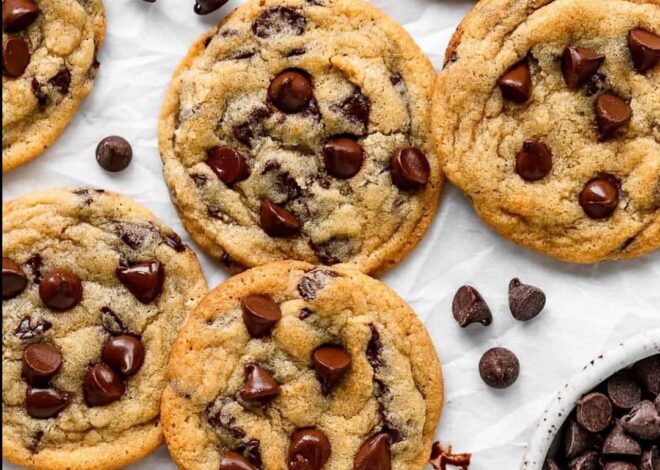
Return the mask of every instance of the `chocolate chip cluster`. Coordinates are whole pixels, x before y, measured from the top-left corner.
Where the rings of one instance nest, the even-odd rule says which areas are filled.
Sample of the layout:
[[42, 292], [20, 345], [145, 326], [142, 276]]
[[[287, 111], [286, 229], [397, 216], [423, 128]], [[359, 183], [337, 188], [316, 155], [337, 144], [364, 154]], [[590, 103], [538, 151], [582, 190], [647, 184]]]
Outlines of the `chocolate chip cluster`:
[[[579, 203], [587, 216], [593, 219], [606, 219], [612, 216], [618, 205], [620, 196], [620, 180], [616, 175], [601, 173], [586, 181], [579, 195]], [[565, 84], [569, 90], [578, 91], [597, 75], [597, 71], [606, 60], [606, 55], [572, 44], [565, 48], [561, 60], [561, 66]], [[625, 133], [625, 127], [632, 118], [632, 110], [629, 103], [612, 91], [607, 91], [597, 98], [594, 105], [595, 123], [600, 140], [604, 141]], [[532, 182], [544, 179], [550, 174], [553, 166], [553, 158], [552, 149], [537, 137], [526, 140], [515, 157], [515, 171], [525, 181]], [[505, 100], [518, 104], [527, 103], [533, 96], [533, 83], [529, 56], [510, 68], [496, 81]], [[628, 32], [628, 44], [632, 65], [638, 73], [644, 74], [656, 65], [660, 59], [660, 36], [643, 29], [637, 28]]]
[[659, 470], [660, 463], [660, 355], [655, 355], [636, 363], [632, 368], [623, 370], [612, 376], [594, 390], [581, 398], [576, 407], [559, 434], [563, 445], [556, 456], [549, 456], [543, 470]]

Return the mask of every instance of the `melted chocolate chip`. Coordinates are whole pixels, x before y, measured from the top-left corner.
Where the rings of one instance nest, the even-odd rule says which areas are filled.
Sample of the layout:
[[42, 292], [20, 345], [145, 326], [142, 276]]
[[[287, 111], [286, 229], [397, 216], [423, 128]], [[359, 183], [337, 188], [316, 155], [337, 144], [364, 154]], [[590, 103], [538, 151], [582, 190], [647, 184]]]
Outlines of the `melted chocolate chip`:
[[174, 232], [167, 234], [163, 234], [163, 242], [168, 246], [177, 252], [181, 253], [186, 251], [186, 245], [182, 241], [179, 235]]
[[102, 350], [102, 359], [111, 369], [125, 377], [134, 375], [142, 367], [145, 357], [145, 349], [141, 340], [135, 336], [127, 335], [121, 335], [108, 339], [104, 344]]
[[101, 307], [101, 315], [103, 328], [108, 332], [115, 335], [119, 335], [129, 333], [129, 330], [126, 326], [112, 309], [108, 307]]
[[245, 158], [240, 152], [235, 149], [227, 147], [215, 147], [207, 150], [207, 156], [206, 163], [213, 171], [222, 182], [228, 185], [242, 181], [246, 179], [250, 176], [250, 171]]
[[514, 384], [519, 376], [520, 368], [519, 362], [514, 353], [507, 349], [498, 347], [488, 350], [482, 357], [479, 364], [479, 371], [482, 378], [486, 384], [494, 388], [502, 389], [507, 388]]
[[128, 167], [132, 159], [133, 154], [131, 145], [127, 140], [119, 136], [110, 136], [101, 140], [97, 146], [96, 151], [96, 160], [101, 167], [107, 171], [112, 172], [118, 172], [123, 170]]
[[316, 374], [322, 385], [323, 394], [328, 394], [332, 387], [338, 383], [350, 369], [351, 363], [351, 358], [344, 348], [337, 346], [323, 346], [316, 349], [312, 356], [313, 363]]
[[228, 0], [195, 0], [194, 12], [199, 15], [206, 15], [211, 13], [217, 10], [227, 3]]
[[330, 279], [339, 276], [335, 272], [322, 269], [314, 269], [302, 277], [297, 287], [298, 292], [303, 299], [309, 301], [314, 300], [317, 294], [321, 289], [325, 288]]
[[83, 286], [79, 277], [72, 272], [65, 269], [57, 269], [46, 274], [39, 284], [39, 295], [44, 304], [51, 309], [59, 312], [63, 312], [72, 309], [81, 302], [83, 294]]
[[496, 81], [501, 91], [504, 98], [510, 101], [521, 104], [527, 102], [531, 96], [532, 90], [531, 71], [527, 60], [523, 60], [510, 68]]
[[59, 350], [53, 345], [46, 343], [37, 343], [29, 345], [24, 351], [22, 358], [22, 375], [26, 382], [34, 386], [46, 386], [50, 380], [60, 369], [62, 362], [62, 356]]
[[253, 33], [260, 38], [266, 38], [277, 35], [284, 34], [301, 35], [305, 32], [307, 20], [300, 10], [285, 6], [271, 8], [265, 9], [254, 22], [252, 26]]
[[660, 60], [660, 36], [641, 28], [637, 28], [630, 31], [628, 37], [628, 43], [634, 66], [639, 73], [643, 73], [655, 66]]
[[368, 98], [358, 91], [347, 98], [341, 103], [332, 105], [330, 108], [333, 112], [340, 113], [350, 121], [357, 124], [360, 124], [366, 128], [368, 125], [371, 106]]
[[259, 338], [268, 335], [277, 322], [281, 319], [282, 315], [279, 305], [273, 301], [271, 297], [263, 295], [252, 294], [245, 297], [242, 301], [243, 317], [245, 325], [250, 335], [255, 338]]
[[278, 75], [271, 83], [269, 87], [268, 94], [270, 101], [281, 111], [288, 114], [292, 114], [300, 112], [307, 108], [313, 96], [313, 85], [307, 73], [300, 70], [286, 70]]
[[604, 174], [590, 180], [586, 183], [579, 196], [579, 202], [585, 213], [592, 219], [602, 219], [610, 217], [617, 208], [619, 201], [619, 192], [620, 182], [612, 175]]
[[302, 429], [293, 433], [289, 447], [288, 460], [288, 468], [291, 470], [321, 470], [329, 459], [331, 452], [331, 445], [326, 435], [321, 431], [317, 429]]
[[69, 398], [67, 394], [53, 387], [42, 389], [28, 387], [26, 393], [25, 407], [27, 412], [32, 418], [39, 419], [46, 419], [55, 417], [69, 405]]
[[155, 260], [133, 263], [127, 267], [118, 267], [116, 271], [116, 275], [122, 283], [141, 303], [146, 304], [150, 303], [156, 299], [162, 291], [164, 282], [165, 274], [164, 268], [160, 262]]
[[19, 295], [24, 290], [27, 285], [27, 278], [22, 268], [15, 262], [11, 259], [3, 256], [2, 261], [2, 296], [3, 300], [11, 299]]
[[258, 468], [251, 463], [247, 458], [240, 454], [234, 451], [227, 451], [222, 457], [220, 463], [219, 470], [258, 470]]
[[422, 188], [427, 184], [430, 174], [430, 166], [426, 157], [422, 151], [416, 148], [403, 148], [396, 153], [392, 158], [390, 164], [390, 170], [393, 183], [402, 190], [417, 190]]
[[623, 100], [617, 96], [612, 94], [603, 94], [597, 100], [595, 106], [596, 119], [601, 139], [605, 139], [615, 133], [615, 131], [624, 126], [630, 121], [632, 114], [630, 106]]
[[606, 57], [590, 50], [571, 45], [564, 50], [562, 58], [562, 69], [566, 84], [571, 89], [575, 90], [581, 87], [598, 69]]
[[390, 436], [385, 433], [381, 433], [372, 437], [362, 444], [354, 459], [354, 470], [391, 470], [391, 448]]
[[516, 172], [520, 177], [526, 181], [536, 181], [541, 179], [548, 175], [552, 168], [552, 154], [550, 148], [542, 142], [537, 140], [528, 140], [523, 143], [522, 148], [516, 156]]
[[83, 380], [83, 394], [85, 403], [89, 407], [104, 406], [119, 400], [125, 392], [125, 386], [121, 379], [114, 371], [104, 364], [96, 364], [89, 368], [86, 373]]
[[489, 326], [492, 322], [492, 314], [488, 306], [478, 291], [472, 286], [465, 285], [458, 289], [453, 299], [452, 306], [452, 312], [454, 317], [461, 327], [464, 328], [474, 323], [478, 322], [485, 326]]
[[11, 33], [20, 31], [26, 29], [36, 20], [40, 13], [40, 9], [36, 2], [32, 0], [3, 0], [2, 5], [2, 24], [4, 31]]
[[374, 371], [375, 372], [379, 371], [384, 365], [384, 361], [382, 357], [382, 352], [383, 346], [382, 342], [380, 338], [380, 334], [377, 329], [375, 325], [371, 324], [369, 326], [371, 332], [371, 336], [369, 341], [367, 345], [366, 352], [367, 359], [371, 366]]
[[265, 370], [260, 365], [252, 363], [245, 366], [246, 378], [245, 383], [239, 394], [240, 398], [246, 401], [251, 401], [268, 402], [280, 394], [280, 386], [276, 380]]
[[516, 277], [510, 281], [509, 288], [509, 302], [510, 310], [515, 319], [521, 321], [528, 321], [534, 318], [541, 312], [545, 305], [546, 297], [542, 290], [534, 286], [523, 284]]
[[16, 329], [14, 333], [15, 336], [22, 340], [27, 340], [32, 339], [39, 336], [45, 332], [52, 328], [52, 324], [48, 321], [44, 320], [39, 320], [32, 325], [30, 317], [26, 317], [21, 320], [19, 325]]
[[27, 42], [22, 37], [9, 37], [3, 47], [3, 74], [8, 77], [13, 78], [21, 77], [30, 62], [31, 56]]
[[68, 93], [71, 81], [71, 74], [68, 68], [60, 71], [54, 76], [49, 80], [49, 83], [63, 94], [67, 94]]
[[44, 89], [44, 85], [39, 82], [36, 78], [33, 78], [31, 82], [31, 89], [38, 102], [39, 108], [43, 110], [48, 102], [48, 96]]
[[325, 167], [329, 174], [338, 179], [347, 179], [356, 175], [360, 170], [362, 166], [364, 158], [364, 152], [362, 147], [355, 139], [347, 137], [337, 137], [328, 141], [323, 148]]
[[262, 200], [260, 212], [260, 226], [270, 237], [286, 237], [294, 235], [299, 231], [301, 224], [299, 220], [290, 212], [286, 209], [278, 206], [267, 200]]

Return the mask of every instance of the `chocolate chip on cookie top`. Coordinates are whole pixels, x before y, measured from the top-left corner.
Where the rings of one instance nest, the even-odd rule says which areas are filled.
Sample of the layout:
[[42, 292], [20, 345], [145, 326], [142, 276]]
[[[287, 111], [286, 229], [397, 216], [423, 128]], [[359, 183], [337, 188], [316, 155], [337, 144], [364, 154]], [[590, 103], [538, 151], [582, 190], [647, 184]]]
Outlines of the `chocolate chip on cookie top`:
[[167, 93], [159, 131], [165, 178], [186, 228], [205, 250], [217, 257], [227, 257], [247, 267], [283, 259], [297, 259], [319, 264], [348, 264], [368, 272], [383, 271], [397, 262], [419, 242], [434, 212], [443, 181], [435, 154], [429, 146], [429, 102], [434, 73], [431, 65], [407, 34], [376, 8], [359, 0], [306, 1], [251, 0], [239, 8], [194, 45]]
[[660, 89], [657, 85], [657, 64], [660, 57], [660, 11], [653, 1], [630, 2], [613, 0], [606, 5], [593, 0], [573, 2], [489, 0], [476, 6], [459, 27], [447, 51], [447, 63], [435, 85], [433, 135], [446, 175], [467, 195], [481, 216], [504, 236], [516, 242], [564, 260], [587, 263], [638, 256], [660, 247], [660, 205], [658, 195], [660, 168], [657, 164], [660, 147], [656, 133]]
[[[210, 294], [188, 320], [173, 351], [161, 415], [170, 452], [179, 465], [192, 470], [204, 468], [272, 470], [286, 468], [293, 470], [333, 468], [378, 469], [402, 468], [421, 470], [427, 462], [442, 400], [442, 389], [438, 363], [427, 333], [412, 311], [383, 284], [353, 270], [339, 270], [287, 260], [252, 269], [233, 277]], [[254, 336], [255, 320], [267, 329]]]
[[4, 456], [17, 464], [59, 470], [76, 466], [82, 469], [127, 465], [160, 445], [159, 404], [169, 352], [182, 321], [206, 292], [203, 275], [194, 255], [170, 229], [160, 224], [145, 208], [118, 194], [93, 189], [52, 189], [7, 202], [3, 207], [3, 331], [3, 374], [6, 381], [3, 390], [3, 428], [11, 450]]

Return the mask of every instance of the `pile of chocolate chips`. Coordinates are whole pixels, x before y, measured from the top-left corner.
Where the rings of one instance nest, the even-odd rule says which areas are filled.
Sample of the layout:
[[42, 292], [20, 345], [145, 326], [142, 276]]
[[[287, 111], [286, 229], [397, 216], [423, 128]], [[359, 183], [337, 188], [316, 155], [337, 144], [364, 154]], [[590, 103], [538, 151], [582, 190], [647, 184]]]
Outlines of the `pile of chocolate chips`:
[[601, 384], [593, 391], [582, 397], [561, 431], [562, 445], [556, 455], [545, 462], [544, 470], [660, 470], [660, 354], [645, 359], [635, 364], [632, 368], [623, 370], [615, 374]]

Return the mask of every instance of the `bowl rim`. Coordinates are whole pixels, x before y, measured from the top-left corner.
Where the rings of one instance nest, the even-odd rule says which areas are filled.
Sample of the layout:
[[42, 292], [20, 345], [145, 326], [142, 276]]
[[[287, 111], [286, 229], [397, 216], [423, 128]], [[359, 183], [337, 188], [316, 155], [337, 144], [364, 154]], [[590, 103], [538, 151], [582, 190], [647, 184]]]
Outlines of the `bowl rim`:
[[647, 357], [660, 353], [660, 329], [654, 329], [619, 342], [615, 347], [604, 352], [592, 360], [576, 374], [557, 392], [539, 420], [529, 443], [519, 470], [542, 470], [548, 451], [558, 432], [563, 425], [567, 417], [573, 410], [580, 398], [615, 373]]

